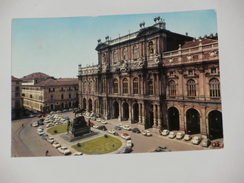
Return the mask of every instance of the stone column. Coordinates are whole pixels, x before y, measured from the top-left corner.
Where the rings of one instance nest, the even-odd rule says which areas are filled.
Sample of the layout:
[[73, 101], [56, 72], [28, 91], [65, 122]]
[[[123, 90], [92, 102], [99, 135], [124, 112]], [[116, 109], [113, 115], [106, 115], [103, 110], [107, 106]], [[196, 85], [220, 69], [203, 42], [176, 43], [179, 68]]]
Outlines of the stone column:
[[157, 126], [157, 106], [155, 103], [153, 106], [153, 128], [156, 128]]
[[208, 131], [207, 119], [205, 119], [209, 117], [206, 116], [206, 107], [203, 103], [201, 106], [201, 114], [202, 112], [200, 120], [200, 126], [201, 132], [200, 132], [202, 135], [207, 137]]
[[144, 101], [142, 104], [142, 125], [146, 126], [145, 125], [146, 118], [145, 115], [145, 110]]
[[157, 113], [158, 111], [158, 117], [157, 115], [158, 119], [158, 124], [157, 128], [161, 129], [162, 127], [161, 113], [161, 108], [159, 103], [158, 108]]
[[138, 109], [139, 117], [138, 115], [139, 119], [138, 123], [141, 124], [142, 122], [142, 108], [141, 110], [142, 106], [141, 105], [143, 104], [139, 103], [138, 104]]

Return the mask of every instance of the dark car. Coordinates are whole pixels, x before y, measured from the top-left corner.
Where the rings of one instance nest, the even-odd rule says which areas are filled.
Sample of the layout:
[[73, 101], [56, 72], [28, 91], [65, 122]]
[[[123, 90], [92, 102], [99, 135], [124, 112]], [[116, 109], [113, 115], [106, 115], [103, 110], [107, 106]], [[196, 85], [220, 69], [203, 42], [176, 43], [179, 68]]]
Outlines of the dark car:
[[132, 132], [136, 133], [140, 133], [140, 130], [138, 128], [134, 128], [133, 127]]
[[161, 146], [159, 146], [153, 151], [156, 152], [168, 152], [172, 151], [165, 146], [159, 145]]
[[47, 140], [47, 139], [49, 136], [48, 135], [44, 133], [42, 136], [42, 139]]
[[42, 119], [40, 119], [36, 122], [40, 125], [44, 125], [43, 121], [45, 120]]
[[129, 153], [133, 150], [132, 149], [131, 147], [124, 147], [120, 150], [119, 154], [128, 153]]
[[97, 129], [105, 131], [107, 130], [106, 126], [102, 125], [97, 128]]
[[121, 127], [117, 126], [115, 126], [114, 129], [117, 130], [121, 130]]

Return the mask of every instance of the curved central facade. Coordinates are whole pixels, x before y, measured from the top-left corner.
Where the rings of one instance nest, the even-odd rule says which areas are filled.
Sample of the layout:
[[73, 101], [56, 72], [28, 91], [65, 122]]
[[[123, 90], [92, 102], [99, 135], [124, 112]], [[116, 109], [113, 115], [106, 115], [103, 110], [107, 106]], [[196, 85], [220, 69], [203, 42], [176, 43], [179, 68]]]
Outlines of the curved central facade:
[[105, 119], [112, 119], [117, 118], [121, 121], [125, 121], [129, 120], [132, 123], [136, 123], [143, 128], [166, 129], [180, 131], [191, 134], [198, 133], [209, 136], [214, 133], [212, 128], [221, 128], [220, 137], [222, 130], [222, 118], [218, 120], [214, 120], [221, 112], [219, 67], [217, 36], [210, 36], [196, 40], [191, 37], [171, 32], [166, 30], [164, 22], [160, 20], [152, 26], [144, 28], [142, 25], [140, 30], [122, 37], [112, 40], [107, 37], [105, 42], [98, 41], [96, 49], [98, 53], [98, 64], [83, 68], [79, 66], [78, 70], [80, 102], [80, 108], [84, 108]]

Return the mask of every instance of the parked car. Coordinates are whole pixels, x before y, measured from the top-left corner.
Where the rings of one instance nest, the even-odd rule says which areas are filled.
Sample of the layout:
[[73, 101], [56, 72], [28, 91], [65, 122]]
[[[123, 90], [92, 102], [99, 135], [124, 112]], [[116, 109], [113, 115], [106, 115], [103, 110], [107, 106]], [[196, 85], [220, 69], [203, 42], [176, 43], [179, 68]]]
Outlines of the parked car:
[[107, 124], [107, 121], [103, 120], [100, 122], [103, 124]]
[[121, 136], [123, 138], [126, 140], [130, 140], [132, 138], [128, 135], [130, 134], [124, 133], [122, 133]]
[[166, 136], [169, 134], [169, 130], [165, 129], [164, 129], [161, 134], [161, 135]]
[[43, 113], [37, 115], [38, 118], [45, 117], [45, 114], [41, 114]]
[[146, 130], [142, 130], [141, 133], [145, 136], [152, 136], [150, 132], [151, 131]]
[[97, 129], [99, 126], [97, 125], [92, 125], [94, 126], [92, 127]]
[[114, 134], [117, 132], [113, 129], [111, 129], [107, 131], [110, 132], [108, 133]]
[[95, 124], [92, 122], [88, 123], [90, 122], [87, 122], [87, 126], [93, 127]]
[[66, 155], [71, 154], [71, 151], [66, 147], [61, 147], [57, 149], [63, 154]]
[[52, 144], [54, 142], [54, 138], [53, 137], [49, 137], [48, 136], [47, 141]]
[[197, 145], [201, 142], [201, 137], [195, 136], [194, 136], [192, 140], [192, 144]]
[[212, 143], [211, 142], [209, 139], [203, 139], [201, 143], [202, 147], [210, 147], [208, 146]]
[[172, 151], [165, 146], [159, 145], [161, 146], [159, 146], [153, 151], [156, 152], [168, 152]]
[[133, 150], [132, 149], [131, 147], [124, 147], [120, 150], [119, 154], [128, 153], [129, 153]]
[[174, 139], [176, 136], [175, 132], [170, 132], [168, 136], [170, 139]]
[[76, 152], [71, 155], [73, 156], [80, 156], [84, 154], [81, 152]]
[[46, 129], [47, 128], [54, 126], [53, 124], [49, 123], [46, 125]]
[[132, 128], [128, 125], [123, 125], [122, 129], [123, 128], [125, 130], [126, 130], [130, 131], [131, 129]]
[[38, 127], [40, 125], [36, 122], [35, 122], [31, 125], [34, 127]]
[[176, 135], [176, 139], [182, 139], [184, 136], [185, 135], [181, 132], [178, 132]]
[[56, 148], [58, 148], [62, 146], [57, 142], [54, 141], [52, 145]]
[[97, 128], [97, 129], [105, 131], [107, 130], [106, 126], [102, 125]]
[[44, 119], [40, 119], [37, 121], [38, 125], [44, 125], [43, 120], [44, 122]]
[[42, 139], [46, 140], [49, 136], [48, 135], [44, 133], [42, 136]]
[[71, 111], [75, 110], [72, 108], [67, 109], [70, 111]]
[[65, 109], [61, 112], [68, 112], [70, 110], [67, 109]]
[[37, 134], [41, 136], [42, 135], [44, 134], [43, 130], [41, 129], [37, 129]]
[[191, 140], [192, 137], [188, 134], [185, 134], [184, 136], [184, 140], [187, 141]]
[[127, 147], [132, 147], [133, 145], [131, 140], [128, 140], [126, 144]]
[[121, 130], [121, 127], [119, 126], [115, 126], [114, 129], [117, 130]]
[[134, 128], [133, 127], [132, 132], [137, 133], [141, 133], [139, 129], [138, 128]]
[[120, 122], [117, 126], [121, 127], [122, 129], [123, 126], [122, 122], [121, 124]]

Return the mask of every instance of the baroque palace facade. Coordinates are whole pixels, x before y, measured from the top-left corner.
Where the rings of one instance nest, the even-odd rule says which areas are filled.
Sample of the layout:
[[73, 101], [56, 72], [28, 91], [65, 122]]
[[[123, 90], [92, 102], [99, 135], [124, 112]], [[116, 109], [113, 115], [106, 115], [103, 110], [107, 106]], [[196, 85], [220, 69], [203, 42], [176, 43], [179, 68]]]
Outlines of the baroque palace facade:
[[20, 79], [23, 81], [22, 86], [22, 90], [23, 106], [34, 111], [47, 112], [71, 108], [78, 107], [78, 78], [57, 78], [51, 77], [43, 73], [33, 73]]
[[184, 35], [177, 34], [166, 29], [164, 21], [158, 17], [154, 19], [155, 24], [146, 28], [144, 23], [140, 24], [141, 30], [112, 40], [107, 35], [105, 43], [98, 40], [96, 49], [98, 53], [98, 64], [82, 68], [80, 64], [78, 69], [79, 89], [79, 101], [80, 107], [88, 110], [105, 119], [112, 119], [117, 118], [121, 121], [129, 120], [132, 123], [137, 123], [139, 127], [146, 129], [150, 128], [155, 129], [167, 129], [175, 131], [183, 131], [189, 134], [199, 134], [211, 138], [223, 138], [222, 119], [222, 114], [220, 88], [220, 79], [218, 49], [218, 40], [217, 35], [212, 35], [197, 39]]

